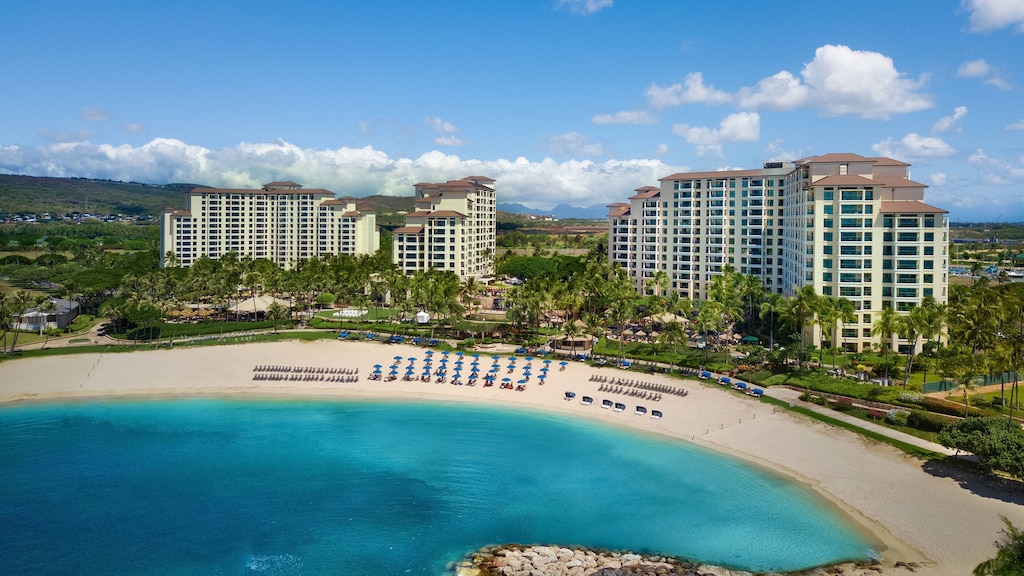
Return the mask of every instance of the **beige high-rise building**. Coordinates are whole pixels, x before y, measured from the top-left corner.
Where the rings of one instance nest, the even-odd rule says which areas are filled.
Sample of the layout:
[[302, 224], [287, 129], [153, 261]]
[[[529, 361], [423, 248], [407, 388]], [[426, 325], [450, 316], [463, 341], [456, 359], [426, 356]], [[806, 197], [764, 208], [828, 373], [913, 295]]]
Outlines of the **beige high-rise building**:
[[767, 162], [762, 169], [674, 174], [660, 180], [662, 186], [639, 188], [629, 202], [609, 205], [609, 260], [620, 263], [643, 292], [658, 270], [668, 273], [672, 289], [689, 298], [706, 299], [712, 278], [727, 264], [740, 273], [758, 276], [769, 291], [790, 295], [804, 285], [814, 286], [815, 293], [847, 298], [856, 308], [857, 321], [842, 325], [840, 345], [852, 351], [867, 350], [876, 339], [870, 334], [874, 318], [886, 306], [904, 313], [930, 295], [940, 304], [947, 301], [948, 275], [948, 212], [924, 203], [924, 185], [909, 179], [909, 164], [886, 158], [870, 158], [852, 154], [828, 154], [790, 162]]
[[239, 189], [197, 188], [188, 193], [187, 211], [164, 211], [161, 222], [161, 265], [166, 266], [168, 253], [173, 253], [180, 266], [189, 267], [201, 256], [217, 259], [231, 251], [236, 251], [241, 257], [266, 258], [285, 268], [302, 259], [341, 253], [357, 255], [374, 253], [380, 248], [375, 214], [359, 212], [351, 199], [336, 199], [333, 192], [321, 189], [303, 189], [301, 185], [291, 181], [270, 183], [257, 190]]
[[407, 215], [405, 225], [393, 231], [393, 261], [406, 274], [431, 268], [453, 272], [462, 279], [473, 277], [479, 279], [492, 276], [496, 229], [496, 198], [492, 179], [481, 176], [469, 176], [462, 179], [443, 183], [415, 183], [416, 211]]

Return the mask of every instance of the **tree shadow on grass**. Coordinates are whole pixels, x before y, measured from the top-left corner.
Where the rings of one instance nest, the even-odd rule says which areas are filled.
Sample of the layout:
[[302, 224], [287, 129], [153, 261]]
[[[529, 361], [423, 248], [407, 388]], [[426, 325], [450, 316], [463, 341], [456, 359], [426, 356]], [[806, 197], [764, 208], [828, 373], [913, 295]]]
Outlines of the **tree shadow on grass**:
[[932, 476], [951, 479], [963, 488], [979, 496], [1019, 505], [1024, 505], [1024, 481], [1000, 477], [984, 472], [977, 463], [960, 457], [954, 457], [950, 456], [942, 460], [934, 460], [926, 462], [922, 465], [922, 469]]

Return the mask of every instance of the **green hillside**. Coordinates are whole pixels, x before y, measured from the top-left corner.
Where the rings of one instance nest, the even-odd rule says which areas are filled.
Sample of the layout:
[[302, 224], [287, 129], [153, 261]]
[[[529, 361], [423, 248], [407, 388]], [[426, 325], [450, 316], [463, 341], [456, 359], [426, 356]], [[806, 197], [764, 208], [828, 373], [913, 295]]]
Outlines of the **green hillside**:
[[122, 214], [136, 216], [150, 215], [157, 216], [165, 207], [184, 208], [184, 192], [196, 188], [194, 184], [149, 185], [140, 183], [80, 178], [57, 178], [10, 175], [0, 175], [0, 214], [39, 213], [47, 212], [63, 214], [76, 212], [98, 214]]
[[[174, 184], [160, 185], [80, 178], [51, 178], [0, 174], [0, 214], [39, 214], [46, 212], [61, 214], [78, 212], [96, 214], [122, 214], [136, 216], [150, 215], [156, 217], [164, 208], [185, 209], [186, 192], [201, 186], [194, 184]], [[413, 196], [392, 196], [375, 195], [355, 199], [358, 210], [376, 213], [381, 226], [398, 226], [404, 224], [404, 214], [415, 210]], [[499, 221], [526, 219], [522, 216], [498, 211]]]

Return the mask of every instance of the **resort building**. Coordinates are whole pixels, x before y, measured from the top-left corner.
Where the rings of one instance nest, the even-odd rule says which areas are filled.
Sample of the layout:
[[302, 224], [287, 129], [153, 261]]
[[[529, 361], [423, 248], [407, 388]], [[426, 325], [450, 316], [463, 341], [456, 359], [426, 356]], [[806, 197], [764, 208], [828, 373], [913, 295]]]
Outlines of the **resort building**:
[[49, 298], [47, 303], [25, 310], [13, 317], [14, 330], [25, 330], [39, 332], [50, 329], [63, 329], [70, 325], [80, 314], [80, 303], [76, 301], [56, 298]]
[[496, 198], [492, 179], [481, 176], [469, 176], [460, 180], [437, 183], [415, 183], [415, 203], [416, 211], [408, 214], [404, 226], [394, 230], [393, 243], [393, 262], [406, 274], [430, 268], [452, 271], [462, 279], [470, 278], [485, 279], [493, 275], [493, 261], [496, 231]]
[[[239, 189], [195, 188], [188, 195], [186, 211], [165, 210], [161, 220], [161, 266], [172, 264], [188, 267], [203, 255], [215, 259], [235, 250], [241, 257], [266, 258], [285, 268], [302, 259], [341, 253], [356, 255], [375, 253], [380, 246], [375, 214], [359, 212], [351, 199], [336, 199], [333, 192], [321, 189], [303, 189], [299, 183], [289, 182], [271, 182], [257, 190]], [[176, 262], [168, 262], [168, 253], [173, 253]]]
[[793, 162], [766, 162], [762, 169], [672, 174], [660, 180], [661, 186], [638, 188], [628, 202], [609, 204], [609, 259], [623, 266], [640, 291], [651, 292], [650, 282], [658, 271], [664, 271], [670, 279], [670, 289], [692, 299], [706, 299], [712, 278], [728, 265], [740, 273], [758, 276], [769, 291], [790, 295], [803, 286], [812, 285], [818, 294], [843, 297], [853, 302], [858, 320], [842, 325], [840, 345], [851, 351], [866, 351], [876, 339], [870, 335], [874, 317], [887, 307], [904, 313], [930, 295], [940, 304], [947, 301], [948, 271], [948, 212], [924, 203], [924, 185], [909, 179], [909, 164], [891, 159], [843, 153], [811, 157]]

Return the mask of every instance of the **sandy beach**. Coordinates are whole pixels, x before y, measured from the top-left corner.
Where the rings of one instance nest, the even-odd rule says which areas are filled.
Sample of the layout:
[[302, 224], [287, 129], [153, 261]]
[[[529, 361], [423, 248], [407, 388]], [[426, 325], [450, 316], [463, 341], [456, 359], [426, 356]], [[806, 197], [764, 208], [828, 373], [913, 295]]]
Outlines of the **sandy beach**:
[[[139, 352], [58, 356], [42, 359], [18, 359], [0, 364], [0, 402], [73, 400], [77, 398], [150, 396], [246, 395], [258, 397], [299, 396], [318, 398], [414, 400], [497, 404], [570, 414], [688, 441], [760, 464], [804, 483], [827, 498], [879, 541], [888, 573], [910, 573], [905, 568], [891, 568], [896, 561], [918, 562], [917, 574], [942, 575], [969, 574], [976, 564], [994, 554], [1003, 515], [1024, 528], [1024, 494], [1017, 488], [1004, 489], [999, 483], [947, 472], [905, 456], [895, 449], [777, 409], [756, 399], [691, 382], [571, 363], [562, 371], [553, 363], [547, 383], [541, 387], [534, 377], [524, 391], [397, 380], [391, 382], [367, 380], [374, 364], [390, 366], [394, 356], [415, 357], [418, 376], [425, 349], [376, 343], [319, 341], [184, 348]], [[269, 365], [359, 369], [356, 382], [254, 380], [254, 367]], [[659, 402], [641, 401], [625, 395], [599, 392], [597, 377], [621, 377], [688, 389], [685, 397], [665, 393]], [[634, 414], [632, 410], [637, 403], [665, 412], [660, 420]], [[627, 404], [628, 409], [620, 414], [598, 406], [603, 398]], [[595, 405], [583, 406], [579, 400], [584, 394], [595, 397]], [[490, 352], [481, 352], [481, 367], [490, 367]], [[577, 393], [575, 401], [565, 401], [566, 390]], [[534, 359], [534, 374], [541, 364]]]

